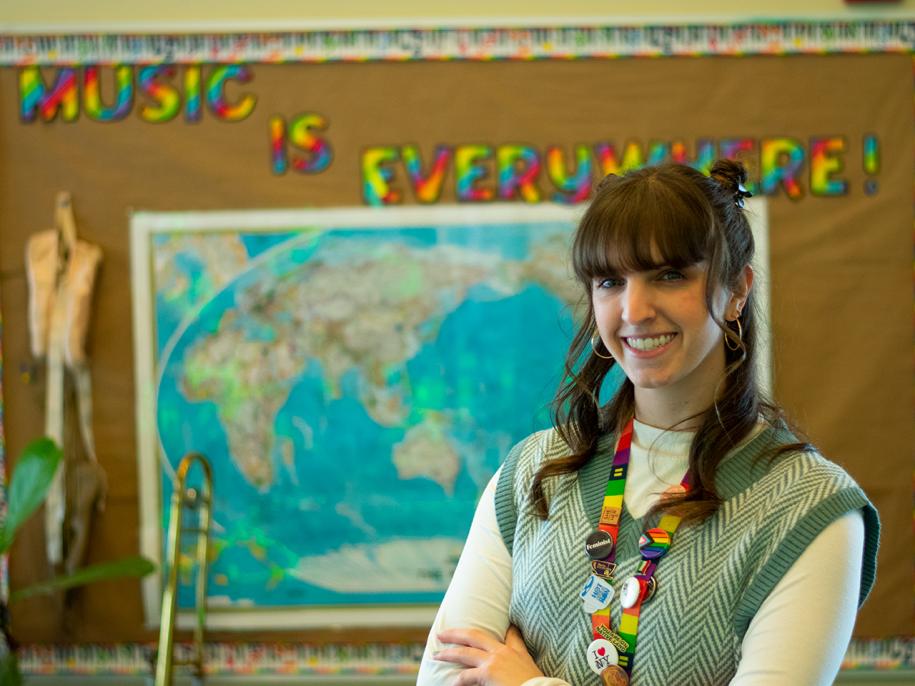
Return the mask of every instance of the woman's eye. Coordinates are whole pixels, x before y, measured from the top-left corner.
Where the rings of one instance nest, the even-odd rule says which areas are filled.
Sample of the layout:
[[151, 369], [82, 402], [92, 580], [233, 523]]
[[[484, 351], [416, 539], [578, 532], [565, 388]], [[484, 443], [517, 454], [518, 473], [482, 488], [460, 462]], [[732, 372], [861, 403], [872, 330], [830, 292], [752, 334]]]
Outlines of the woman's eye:
[[598, 280], [598, 288], [605, 289], [615, 288], [623, 285], [623, 279], [616, 277], [608, 277]]
[[676, 281], [685, 279], [686, 277], [681, 271], [675, 270], [667, 270], [660, 275], [661, 280], [668, 281]]

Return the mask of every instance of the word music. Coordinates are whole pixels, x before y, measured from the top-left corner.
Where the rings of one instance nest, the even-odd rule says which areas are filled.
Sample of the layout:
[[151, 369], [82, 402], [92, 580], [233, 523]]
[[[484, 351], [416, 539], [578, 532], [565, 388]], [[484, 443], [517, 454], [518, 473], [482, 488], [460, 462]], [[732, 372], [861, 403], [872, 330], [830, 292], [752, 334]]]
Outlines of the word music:
[[[235, 64], [215, 65], [205, 71], [201, 65], [184, 65], [180, 75], [174, 64], [144, 66], [120, 65], [109, 68], [113, 73], [113, 85], [106, 97], [103, 93], [102, 78], [103, 68], [97, 65], [61, 68], [46, 81], [39, 66], [25, 67], [19, 71], [19, 116], [23, 123], [56, 121], [75, 122], [82, 111], [89, 119], [100, 122], [115, 122], [125, 119], [135, 108], [140, 119], [150, 123], [164, 123], [174, 119], [183, 111], [186, 122], [197, 122], [202, 119], [205, 107], [217, 120], [232, 122], [246, 119], [254, 110], [258, 98], [250, 93], [240, 93], [231, 98], [227, 96], [228, 84], [234, 81], [244, 85], [253, 78], [248, 66]], [[106, 86], [111, 80], [106, 73]]]

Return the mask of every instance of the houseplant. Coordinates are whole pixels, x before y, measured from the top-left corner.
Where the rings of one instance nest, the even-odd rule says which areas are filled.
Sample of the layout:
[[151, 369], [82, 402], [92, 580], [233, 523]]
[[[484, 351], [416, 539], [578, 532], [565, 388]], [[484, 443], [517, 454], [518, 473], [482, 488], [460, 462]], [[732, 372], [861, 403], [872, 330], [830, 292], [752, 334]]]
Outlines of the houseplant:
[[[6, 517], [0, 525], [0, 555], [7, 553], [14, 541], [17, 532], [22, 525], [38, 508], [46, 497], [52, 480], [62, 458], [62, 450], [49, 438], [40, 438], [28, 444], [16, 464], [7, 491], [7, 506]], [[140, 577], [154, 571], [154, 564], [140, 555], [84, 567], [72, 574], [58, 576], [12, 591], [8, 604], [36, 595], [55, 592], [95, 582], [129, 576]], [[8, 605], [0, 598], [0, 686], [19, 686], [22, 682], [16, 655], [16, 643], [10, 633]]]

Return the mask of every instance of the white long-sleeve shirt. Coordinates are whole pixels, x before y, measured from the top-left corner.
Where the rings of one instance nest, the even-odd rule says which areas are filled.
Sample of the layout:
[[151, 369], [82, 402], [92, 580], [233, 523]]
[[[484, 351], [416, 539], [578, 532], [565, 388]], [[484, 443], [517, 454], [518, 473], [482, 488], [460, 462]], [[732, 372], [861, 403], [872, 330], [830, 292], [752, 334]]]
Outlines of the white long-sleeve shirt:
[[[740, 664], [730, 686], [781, 686], [785, 684], [832, 685], [849, 643], [857, 610], [864, 542], [864, 522], [859, 510], [837, 519], [816, 537], [762, 603], [744, 635]], [[476, 627], [502, 638], [507, 631], [512, 582], [512, 562], [496, 521], [494, 498], [498, 471], [481, 496], [462, 555], [431, 629], [420, 668], [417, 686], [444, 686], [453, 683], [462, 666], [432, 659], [432, 653], [444, 647], [435, 634], [445, 628]], [[686, 470], [692, 433], [663, 431], [635, 421], [624, 499], [632, 516], [641, 518], [668, 487], [679, 483]], [[527, 680], [523, 686], [569, 686], [565, 681], [547, 676]]]

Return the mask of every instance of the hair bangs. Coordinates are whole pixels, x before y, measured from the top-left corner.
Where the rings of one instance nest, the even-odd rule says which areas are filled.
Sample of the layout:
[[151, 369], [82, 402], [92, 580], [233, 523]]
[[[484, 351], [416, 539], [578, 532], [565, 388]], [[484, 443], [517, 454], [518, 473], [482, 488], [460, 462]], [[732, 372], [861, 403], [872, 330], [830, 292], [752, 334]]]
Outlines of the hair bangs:
[[714, 220], [711, 207], [701, 192], [686, 192], [681, 188], [672, 188], [670, 183], [653, 183], [651, 178], [646, 182], [632, 184], [630, 176], [618, 181], [614, 188], [593, 203], [583, 217], [572, 252], [573, 266], [577, 277], [584, 285], [596, 278], [668, 266], [683, 268], [711, 258]]

